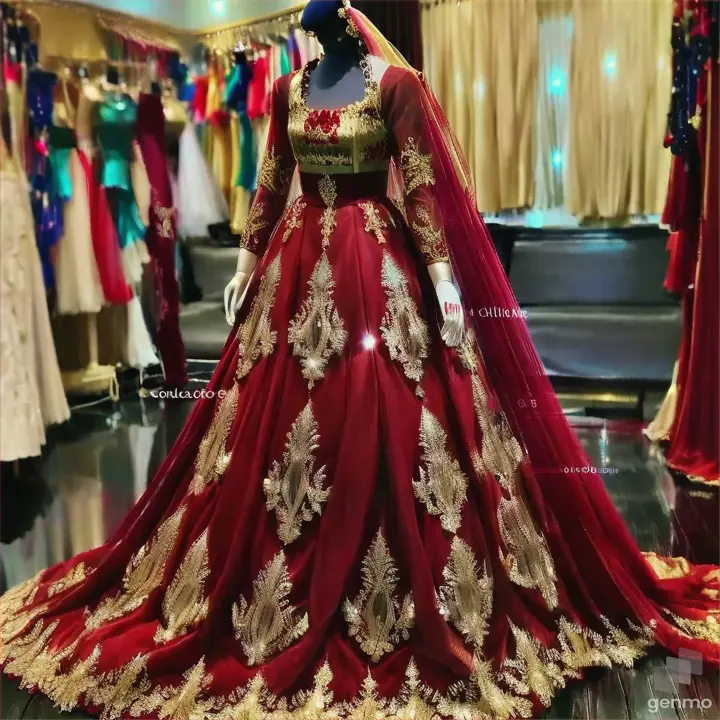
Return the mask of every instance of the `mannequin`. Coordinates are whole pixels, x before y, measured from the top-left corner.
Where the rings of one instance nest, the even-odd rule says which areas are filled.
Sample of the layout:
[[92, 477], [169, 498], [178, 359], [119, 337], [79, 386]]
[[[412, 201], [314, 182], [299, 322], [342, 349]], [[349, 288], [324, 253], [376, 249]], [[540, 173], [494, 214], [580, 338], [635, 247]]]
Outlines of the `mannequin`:
[[[305, 31], [316, 35], [325, 50], [324, 55], [310, 76], [307, 98], [309, 108], [331, 110], [340, 109], [363, 99], [366, 91], [365, 82], [361, 61], [365, 49], [346, 32], [347, 22], [338, 14], [343, 4], [338, 0], [310, 0], [303, 12], [301, 24]], [[448, 347], [457, 347], [463, 338], [464, 313], [458, 292], [453, 282], [451, 267], [448, 262], [437, 262], [426, 266], [432, 280], [444, 322], [441, 334]], [[240, 310], [245, 291], [257, 262], [257, 256], [245, 249], [240, 249], [236, 273], [225, 289], [224, 296], [226, 319], [229, 325], [234, 325], [236, 313]], [[373, 73], [378, 82], [387, 66], [378, 57], [373, 63]]]

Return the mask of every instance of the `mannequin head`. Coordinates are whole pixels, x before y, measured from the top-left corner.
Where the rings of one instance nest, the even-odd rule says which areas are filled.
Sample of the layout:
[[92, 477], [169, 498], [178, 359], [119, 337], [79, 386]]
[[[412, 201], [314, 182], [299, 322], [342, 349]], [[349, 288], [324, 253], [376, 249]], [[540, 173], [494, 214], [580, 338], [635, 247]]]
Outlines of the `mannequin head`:
[[302, 29], [317, 36], [318, 41], [327, 49], [327, 45], [345, 44], [352, 45], [351, 39], [347, 32], [347, 21], [339, 15], [339, 11], [343, 6], [342, 0], [309, 0], [302, 14], [301, 23]]

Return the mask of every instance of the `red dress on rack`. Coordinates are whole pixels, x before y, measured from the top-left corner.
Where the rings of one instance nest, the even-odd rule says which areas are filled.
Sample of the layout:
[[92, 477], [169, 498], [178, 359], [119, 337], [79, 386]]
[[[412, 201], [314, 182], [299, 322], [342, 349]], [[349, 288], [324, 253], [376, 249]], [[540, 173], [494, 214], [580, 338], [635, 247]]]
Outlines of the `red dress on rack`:
[[[525, 342], [498, 344], [540, 367], [515, 304], [504, 306], [515, 318], [474, 321], [459, 349], [448, 348], [440, 337], [440, 313], [426, 265], [463, 251], [452, 236], [464, 210], [445, 203], [443, 193], [457, 185], [462, 161], [435, 153], [438, 125], [425, 84], [410, 70], [368, 65], [365, 98], [343, 109], [314, 111], [306, 102], [310, 67], [275, 83], [266, 156], [241, 244], [261, 257], [212, 381], [152, 484], [109, 543], [38, 575], [0, 599], [3, 671], [67, 709], [83, 707], [106, 718], [281, 718], [301, 720], [456, 717], [500, 719], [536, 716], [566, 684], [592, 666], [630, 665], [657, 643], [671, 652], [694, 649], [710, 664], [720, 662], [717, 610], [720, 569], [641, 555], [596, 474], [582, 472], [589, 463], [550, 391], [516, 411], [529, 386], [502, 387], [492, 344], [477, 345], [472, 332], [520, 332]], [[510, 289], [488, 237], [478, 234], [462, 238], [483, 252], [486, 264], [477, 266], [477, 286]], [[290, 179], [297, 168], [303, 192], [288, 205]], [[389, 174], [401, 184], [399, 196], [388, 186]], [[473, 227], [484, 227], [474, 210]]]
[[712, 59], [703, 87], [709, 91], [703, 121], [698, 133], [701, 163], [699, 175], [701, 182], [697, 190], [698, 204], [697, 212], [680, 232], [692, 239], [691, 245], [693, 274], [686, 286], [684, 298], [683, 329], [678, 376], [678, 403], [671, 432], [667, 459], [670, 466], [691, 478], [713, 484], [720, 484], [720, 372], [720, 267], [718, 210], [720, 154], [720, 65]]
[[143, 94], [139, 98], [137, 136], [151, 188], [150, 224], [145, 237], [151, 259], [159, 311], [156, 344], [160, 352], [167, 387], [183, 387], [187, 380], [184, 344], [180, 335], [179, 316], [180, 293], [175, 268], [176, 219], [173, 205], [172, 190], [165, 152], [165, 118], [161, 98], [155, 95]]
[[252, 120], [260, 118], [266, 115], [269, 110], [269, 95], [268, 91], [269, 63], [268, 58], [266, 54], [262, 54], [251, 62], [252, 74], [248, 90], [247, 109], [247, 115]]

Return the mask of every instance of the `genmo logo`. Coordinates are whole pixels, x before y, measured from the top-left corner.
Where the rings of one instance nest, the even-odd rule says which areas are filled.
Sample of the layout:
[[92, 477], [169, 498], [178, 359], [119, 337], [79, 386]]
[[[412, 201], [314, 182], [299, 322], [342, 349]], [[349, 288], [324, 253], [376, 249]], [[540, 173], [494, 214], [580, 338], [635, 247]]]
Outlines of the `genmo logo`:
[[683, 698], [673, 697], [675, 698], [650, 699], [648, 702], [648, 708], [652, 713], [657, 714], [660, 709], [703, 709], [707, 710], [711, 708], [713, 704], [711, 698]]

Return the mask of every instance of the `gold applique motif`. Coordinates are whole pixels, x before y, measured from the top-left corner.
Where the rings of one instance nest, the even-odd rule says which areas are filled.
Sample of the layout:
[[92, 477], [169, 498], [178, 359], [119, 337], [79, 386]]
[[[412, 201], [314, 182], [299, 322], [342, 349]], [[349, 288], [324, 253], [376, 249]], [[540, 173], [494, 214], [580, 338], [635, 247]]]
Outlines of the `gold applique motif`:
[[278, 334], [271, 329], [270, 316], [274, 305], [275, 295], [281, 276], [281, 253], [268, 266], [260, 282], [259, 289], [250, 309], [248, 316], [238, 330], [238, 336], [239, 344], [238, 348], [239, 358], [236, 376], [240, 380], [247, 375], [261, 356], [267, 357], [273, 352]]
[[690, 573], [690, 566], [687, 560], [682, 557], [662, 557], [653, 552], [645, 552], [643, 555], [657, 577], [662, 580], [667, 579], [674, 579], [684, 577]]
[[174, 234], [172, 220], [174, 216], [175, 210], [173, 207], [164, 207], [159, 205], [155, 205], [154, 208], [157, 218], [155, 225], [155, 229], [158, 236], [164, 238], [174, 238]]
[[348, 335], [332, 298], [332, 293], [335, 286], [332, 273], [332, 268], [327, 256], [323, 251], [308, 282], [310, 292], [294, 319], [290, 323], [288, 335], [289, 342], [294, 345], [293, 354], [300, 357], [303, 370], [303, 376], [308, 382], [309, 390], [323, 377], [330, 357], [334, 354], [342, 354]]
[[423, 375], [423, 362], [428, 356], [430, 339], [428, 329], [409, 293], [408, 282], [403, 273], [388, 253], [384, 251], [382, 269], [382, 285], [386, 291], [388, 311], [383, 318], [381, 326], [381, 333], [389, 351], [391, 359], [402, 364], [407, 377], [419, 383]]
[[415, 138], [409, 137], [401, 153], [400, 160], [400, 166], [403, 177], [406, 195], [409, 195], [420, 186], [426, 185], [430, 186], [435, 184], [435, 178], [432, 166], [432, 154], [424, 154], [419, 151], [418, 143]]
[[474, 373], [477, 373], [478, 367], [478, 356], [475, 335], [472, 328], [467, 328], [464, 334], [463, 340], [457, 351], [460, 360], [464, 368]]
[[469, 545], [456, 536], [453, 540], [449, 560], [443, 572], [445, 583], [439, 592], [440, 610], [444, 618], [452, 623], [474, 647], [481, 654], [493, 606], [493, 582], [484, 562], [481, 576], [473, 551]]
[[259, 187], [263, 187], [275, 194], [280, 194], [284, 192], [286, 188], [286, 181], [283, 175], [282, 168], [282, 157], [275, 154], [275, 149], [272, 147], [268, 149], [263, 158], [258, 175], [257, 183]]
[[273, 655], [283, 650], [307, 631], [309, 627], [307, 614], [303, 614], [298, 620], [295, 616], [296, 608], [290, 605], [288, 598], [292, 590], [284, 552], [280, 551], [260, 573], [253, 583], [253, 598], [249, 608], [246, 599], [241, 595], [238, 604], [233, 606], [232, 620], [236, 639], [240, 640], [249, 666], [263, 664]]
[[[5, 621], [2, 627], [2, 635], [3, 643], [6, 643], [26, 629], [32, 621], [36, 620], [39, 616], [47, 611], [49, 606], [46, 602], [35, 607], [28, 609], [24, 609], [11, 618]], [[0, 662], [4, 662], [2, 652], [2, 645], [0, 645]]]
[[[70, 712], [77, 708], [80, 696], [86, 692], [91, 682], [91, 678], [101, 654], [101, 645], [96, 645], [90, 655], [83, 661], [78, 660], [66, 673], [56, 673], [45, 672], [46, 680], [40, 689], [52, 699], [53, 703], [65, 712]], [[71, 648], [77, 645], [77, 640]], [[69, 655], [66, 650], [63, 654]]]
[[7, 642], [12, 636], [7, 630], [7, 623], [9, 619], [16, 615], [28, 605], [32, 604], [39, 587], [39, 581], [44, 571], [42, 571], [30, 578], [7, 591], [0, 598], [0, 621], [1, 635], [3, 642]]
[[154, 637], [155, 644], [163, 644], [183, 635], [207, 617], [209, 606], [204, 590], [206, 581], [210, 573], [208, 555], [208, 530], [206, 529], [190, 548], [165, 594], [162, 605], [164, 626], [158, 627]]
[[237, 383], [233, 383], [230, 389], [220, 402], [216, 410], [210, 426], [198, 449], [194, 473], [188, 492], [194, 495], [200, 495], [204, 489], [221, 478], [229, 466], [231, 459], [231, 453], [227, 451], [226, 444], [232, 425], [237, 413], [239, 391]]
[[497, 512], [500, 535], [508, 551], [506, 555], [500, 552], [500, 556], [511, 580], [521, 587], [539, 590], [549, 609], [557, 608], [558, 598], [554, 565], [544, 538], [536, 529], [520, 490], [516, 489], [509, 499], [504, 497], [500, 499]]
[[[199, 662], [187, 670], [183, 675], [183, 684], [179, 686], [169, 686], [154, 689], [150, 694], [137, 700], [132, 706], [131, 712], [134, 717], [143, 717], [156, 710], [161, 720], [205, 720], [210, 717], [209, 712], [212, 708], [212, 700], [208, 699], [201, 700], [197, 697], [207, 692], [212, 681], [212, 675], [206, 673], [205, 666], [205, 659], [201, 658]], [[227, 720], [232, 716], [225, 715]]]
[[356, 639], [364, 652], [371, 657], [373, 662], [378, 662], [385, 654], [393, 651], [395, 646], [402, 639], [409, 640], [409, 632], [414, 624], [414, 606], [411, 595], [407, 595], [401, 604], [395, 596], [398, 579], [398, 572], [381, 531], [378, 531], [362, 563], [362, 589], [354, 601], [346, 599], [343, 605], [343, 612], [349, 627], [349, 634]]
[[263, 485], [267, 500], [267, 509], [276, 511], [279, 538], [286, 545], [292, 542], [300, 536], [302, 523], [311, 521], [314, 514], [320, 515], [324, 504], [330, 495], [330, 490], [323, 487], [326, 480], [325, 465], [315, 471], [315, 452], [319, 446], [318, 426], [312, 411], [312, 406], [309, 401], [293, 424], [288, 435], [282, 462], [275, 461], [268, 476], [264, 481]]
[[307, 207], [306, 203], [298, 199], [292, 206], [288, 217], [283, 239], [283, 243], [286, 243], [289, 239], [293, 231], [302, 227], [303, 221], [303, 215]]
[[434, 227], [428, 209], [423, 204], [416, 207], [416, 214], [421, 223], [413, 222], [413, 229], [420, 239], [421, 251], [427, 263], [430, 264], [436, 262], [448, 261], [448, 251], [444, 236], [443, 230]]
[[565, 687], [565, 681], [561, 668], [552, 658], [548, 650], [526, 632], [509, 622], [515, 641], [515, 657], [506, 659], [503, 663], [503, 678], [507, 685], [520, 695], [535, 694], [545, 706], [549, 706], [558, 690]]
[[44, 621], [40, 621], [35, 624], [30, 632], [23, 637], [15, 640], [4, 648], [2, 654], [2, 661], [11, 660], [4, 666], [4, 672], [21, 678], [25, 676], [35, 659], [43, 651], [59, 624], [57, 620], [45, 627]]
[[699, 620], [681, 617], [673, 614], [672, 616], [675, 624], [688, 637], [704, 640], [710, 643], [720, 644], [720, 622], [712, 615], [708, 614], [706, 618]]
[[381, 216], [379, 211], [373, 202], [358, 203], [362, 210], [365, 218], [365, 231], [376, 236], [378, 244], [387, 244], [382, 231], [388, 228], [388, 226]]
[[337, 197], [337, 190], [335, 182], [331, 179], [329, 175], [324, 174], [318, 182], [318, 188], [321, 196], [326, 205], [326, 207], [321, 217], [321, 229], [323, 241], [323, 248], [327, 249], [333, 232], [336, 227], [337, 223], [336, 217], [337, 213], [334, 207]]
[[242, 232], [240, 247], [248, 250], [251, 252], [256, 252], [260, 243], [259, 232], [263, 229], [268, 226], [268, 221], [264, 218], [265, 206], [263, 202], [257, 200], [253, 202], [246, 220], [244, 228]]
[[456, 533], [461, 523], [461, 511], [466, 499], [466, 493], [468, 481], [457, 460], [447, 451], [447, 436], [438, 419], [424, 406], [422, 412], [420, 426], [420, 444], [424, 451], [421, 462], [425, 465], [420, 467], [420, 480], [412, 483], [415, 495], [425, 506], [430, 514], [440, 516], [443, 529], [452, 533]]
[[479, 659], [475, 658], [472, 675], [471, 697], [475, 700], [471, 705], [481, 718], [486, 717], [495, 720], [508, 720], [515, 717], [530, 718], [532, 714], [532, 703], [526, 699], [502, 690], [490, 663]]
[[63, 592], [67, 589], [81, 583], [87, 577], [85, 565], [81, 562], [71, 570], [61, 579], [52, 584], [48, 589], [48, 597], [52, 597], [57, 594]]
[[100, 716], [101, 720], [113, 720], [124, 716], [127, 710], [140, 698], [146, 695], [151, 690], [151, 685], [146, 676], [146, 669], [147, 655], [139, 654], [131, 660], [122, 668], [105, 673], [91, 680], [86, 691], [86, 697], [95, 705], [104, 706]]
[[183, 505], [161, 525], [151, 540], [143, 546], [127, 566], [122, 583], [122, 589], [118, 594], [102, 600], [95, 610], [87, 615], [85, 623], [87, 628], [96, 629], [108, 622], [124, 616], [139, 608], [147, 599], [151, 593], [163, 584], [166, 564], [178, 538], [180, 525], [186, 509]]

